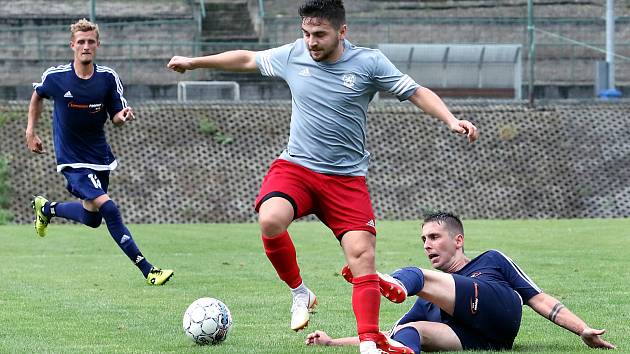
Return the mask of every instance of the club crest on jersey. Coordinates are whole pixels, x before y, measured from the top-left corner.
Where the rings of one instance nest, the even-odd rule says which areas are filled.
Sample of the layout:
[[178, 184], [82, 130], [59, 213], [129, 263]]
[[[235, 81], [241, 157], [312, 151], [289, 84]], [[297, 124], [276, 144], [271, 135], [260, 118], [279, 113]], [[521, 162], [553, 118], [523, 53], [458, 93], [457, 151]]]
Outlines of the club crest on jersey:
[[343, 85], [347, 87], [351, 88], [354, 86], [356, 79], [355, 75], [351, 73], [347, 73], [342, 76]]

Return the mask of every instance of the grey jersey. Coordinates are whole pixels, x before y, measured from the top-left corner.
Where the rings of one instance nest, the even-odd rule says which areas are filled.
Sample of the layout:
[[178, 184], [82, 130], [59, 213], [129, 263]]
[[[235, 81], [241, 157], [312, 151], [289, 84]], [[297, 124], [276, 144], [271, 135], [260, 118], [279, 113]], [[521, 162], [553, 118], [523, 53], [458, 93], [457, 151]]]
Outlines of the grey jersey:
[[403, 74], [378, 50], [354, 46], [348, 40], [344, 41], [344, 51], [340, 59], [334, 63], [316, 62], [311, 58], [303, 39], [298, 39], [294, 43], [256, 53], [256, 61], [259, 69], [264, 76], [280, 77], [288, 83], [292, 96], [292, 112], [288, 145], [279, 157], [320, 173], [341, 175], [366, 176], [370, 154], [365, 148], [366, 142], [367, 109], [370, 101], [378, 91], [387, 91], [397, 96], [400, 101], [410, 98], [419, 86], [408, 76]]

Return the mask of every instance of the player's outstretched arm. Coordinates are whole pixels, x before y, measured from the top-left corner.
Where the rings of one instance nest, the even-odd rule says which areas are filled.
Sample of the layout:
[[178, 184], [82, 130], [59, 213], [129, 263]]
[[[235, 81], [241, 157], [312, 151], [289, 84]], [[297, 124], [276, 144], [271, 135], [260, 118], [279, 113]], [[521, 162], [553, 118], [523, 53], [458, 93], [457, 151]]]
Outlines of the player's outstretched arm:
[[237, 72], [250, 72], [258, 70], [258, 68], [255, 60], [256, 52], [244, 50], [234, 50], [213, 55], [198, 57], [190, 57], [174, 56], [167, 65], [168, 68], [177, 72], [183, 73], [187, 70], [192, 70], [202, 68], [216, 69]]
[[117, 126], [122, 126], [125, 122], [130, 121], [135, 119], [135, 116], [131, 107], [127, 107], [116, 113], [112, 119], [112, 123]]
[[27, 127], [25, 131], [25, 137], [27, 146], [32, 152], [40, 154], [45, 153], [42, 142], [36, 133], [36, 127], [39, 119], [41, 115], [43, 104], [43, 98], [41, 97], [34, 91], [31, 98], [29, 106]]
[[606, 341], [601, 337], [605, 332], [605, 330], [590, 328], [583, 320], [573, 313], [554, 297], [545, 293], [541, 293], [531, 298], [527, 304], [535, 311], [542, 316], [548, 319], [555, 324], [564, 328], [578, 335], [586, 345], [592, 348], [615, 349], [614, 345]]
[[307, 335], [305, 342], [306, 345], [312, 345], [335, 346], [349, 346], [354, 345], [358, 346], [360, 342], [358, 336], [353, 337], [335, 338], [330, 337], [325, 331], [318, 330]]
[[416, 106], [432, 116], [438, 118], [443, 122], [454, 132], [466, 136], [471, 143], [477, 140], [479, 133], [477, 127], [467, 120], [459, 120], [450, 112], [445, 104], [439, 96], [429, 89], [425, 87], [419, 87], [409, 99]]

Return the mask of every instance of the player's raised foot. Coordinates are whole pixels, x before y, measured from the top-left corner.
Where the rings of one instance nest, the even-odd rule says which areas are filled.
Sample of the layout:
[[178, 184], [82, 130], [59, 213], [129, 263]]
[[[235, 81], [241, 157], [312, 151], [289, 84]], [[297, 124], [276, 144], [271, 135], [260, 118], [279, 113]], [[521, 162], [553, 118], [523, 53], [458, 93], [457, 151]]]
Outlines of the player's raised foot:
[[299, 291], [292, 291], [293, 297], [293, 302], [291, 310], [292, 315], [291, 318], [291, 329], [297, 332], [307, 327], [310, 319], [310, 315], [315, 309], [317, 305], [317, 299], [314, 293], [309, 288], [304, 287]]
[[[366, 333], [359, 336], [361, 342], [360, 347], [361, 354], [368, 353], [370, 354], [375, 353], [406, 354], [414, 354], [414, 351], [408, 347], [386, 336], [381, 332], [376, 333]], [[374, 351], [374, 346], [376, 347], [376, 351]]]
[[[385, 297], [390, 301], [396, 303], [401, 303], [405, 301], [408, 295], [406, 289], [402, 283], [398, 280], [387, 274], [376, 272], [379, 277], [379, 286], [381, 294]], [[353, 275], [348, 265], [344, 265], [341, 271], [341, 275], [350, 283], [354, 282], [353, 281]]]
[[163, 285], [170, 280], [170, 278], [174, 275], [174, 271], [169, 269], [162, 269], [155, 267], [153, 267], [147, 276], [147, 283], [151, 285]]
[[34, 210], [34, 225], [36, 232], [38, 236], [42, 237], [46, 236], [47, 227], [50, 221], [50, 217], [44, 215], [43, 210], [44, 205], [49, 201], [42, 196], [35, 196], [31, 203], [32, 207]]

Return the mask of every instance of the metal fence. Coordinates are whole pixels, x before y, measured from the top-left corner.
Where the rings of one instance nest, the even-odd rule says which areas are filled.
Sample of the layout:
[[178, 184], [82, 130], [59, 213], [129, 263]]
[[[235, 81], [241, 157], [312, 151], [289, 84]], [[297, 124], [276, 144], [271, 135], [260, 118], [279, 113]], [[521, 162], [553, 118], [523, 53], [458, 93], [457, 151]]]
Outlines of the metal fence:
[[[123, 66], [128, 81], [141, 81], [142, 67], [152, 67], [151, 61], [163, 62], [173, 55], [204, 55], [232, 49], [260, 50], [290, 42], [301, 36], [297, 19], [263, 17], [264, 34], [259, 43], [223, 43], [201, 42], [198, 35], [203, 6], [194, 6], [194, 13], [185, 19], [179, 19], [99, 23], [104, 33], [99, 59], [118, 63]], [[435, 44], [493, 44], [514, 43], [521, 44], [524, 49], [521, 53], [524, 65], [527, 61], [526, 18], [349, 18], [349, 38], [356, 44], [375, 48], [380, 43]], [[576, 38], [576, 42], [569, 42], [549, 36], [539, 35], [536, 44], [536, 84], [558, 83], [564, 85], [591, 85], [595, 79], [595, 61], [604, 59], [604, 54], [588, 47], [605, 48], [604, 21], [600, 18], [545, 18], [536, 20], [537, 28], [571, 38]], [[22, 61], [43, 66], [71, 58], [66, 39], [67, 26], [46, 26], [12, 27], [0, 26], [0, 69], [8, 73]], [[630, 17], [618, 17], [617, 22], [618, 33], [616, 47], [621, 56], [616, 65], [617, 81], [621, 84], [630, 84], [630, 61], [624, 58], [630, 57]], [[528, 79], [527, 72], [522, 72], [523, 81]], [[264, 7], [260, 5], [260, 16], [264, 16]], [[55, 33], [61, 33], [65, 37], [55, 37]], [[4, 84], [12, 80], [3, 78]]]

